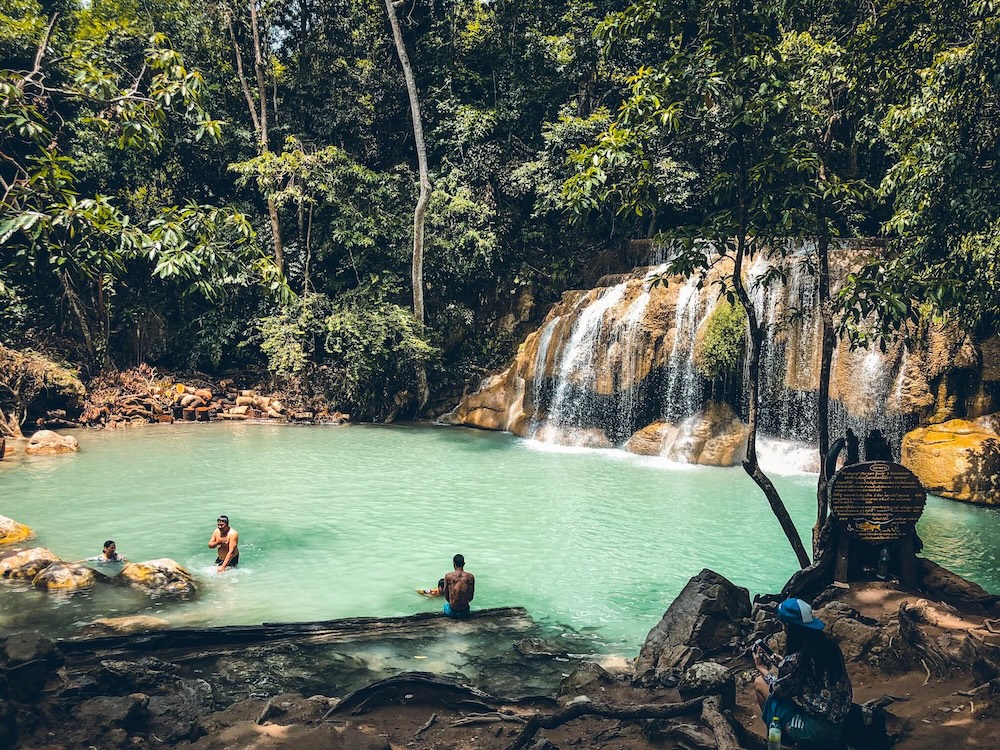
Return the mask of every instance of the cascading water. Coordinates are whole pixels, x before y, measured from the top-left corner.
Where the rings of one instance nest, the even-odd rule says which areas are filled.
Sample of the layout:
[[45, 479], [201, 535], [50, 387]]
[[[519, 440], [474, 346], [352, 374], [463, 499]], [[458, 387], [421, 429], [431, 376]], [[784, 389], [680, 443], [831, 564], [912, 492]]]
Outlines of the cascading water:
[[677, 300], [675, 334], [672, 348], [666, 362], [666, 374], [662, 408], [663, 417], [670, 421], [677, 421], [689, 417], [701, 408], [704, 392], [704, 379], [695, 365], [695, 347], [698, 328], [713, 306], [703, 304], [698, 277], [691, 277], [683, 287]]
[[621, 301], [624, 296], [627, 285], [623, 283], [603, 290], [596, 299], [579, 314], [568, 340], [560, 353], [558, 372], [547, 421], [556, 427], [575, 426], [586, 424], [586, 413], [591, 406], [589, 396], [597, 379], [594, 364], [602, 332], [605, 328], [604, 314]]

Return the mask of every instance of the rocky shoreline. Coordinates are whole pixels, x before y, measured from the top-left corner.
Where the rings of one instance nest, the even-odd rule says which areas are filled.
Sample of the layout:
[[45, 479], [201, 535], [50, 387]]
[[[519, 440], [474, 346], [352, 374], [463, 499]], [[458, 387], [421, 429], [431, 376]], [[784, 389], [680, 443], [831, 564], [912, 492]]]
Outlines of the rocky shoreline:
[[[746, 646], [762, 636], [780, 651], [780, 632], [773, 608], [781, 595], [756, 597], [708, 569], [692, 579], [654, 627], [635, 661], [617, 663], [573, 662], [555, 645], [510, 633], [510, 644], [496, 669], [507, 672], [507, 685], [530, 684], [532, 672], [568, 673], [555, 695], [497, 695], [460, 678], [407, 671], [364, 685], [362, 665], [351, 664], [350, 652], [390, 622], [373, 617], [352, 626], [334, 623], [294, 626], [281, 639], [256, 633], [251, 643], [241, 629], [205, 629], [208, 635], [171, 639], [171, 632], [54, 643], [35, 633], [7, 635], [0, 643], [0, 746], [53, 750], [178, 747], [211, 750], [232, 747], [279, 748], [480, 748], [502, 750], [584, 747], [607, 748], [658, 748], [763, 747], [762, 727], [748, 689], [751, 665]], [[858, 703], [870, 703], [885, 720], [888, 736], [904, 749], [938, 748], [943, 743], [985, 747], [1000, 727], [1000, 627], [998, 598], [926, 561], [917, 591], [905, 591], [885, 581], [831, 586], [814, 598], [818, 613], [846, 655]], [[426, 642], [426, 649], [449, 648], [446, 638], [454, 628], [488, 628], [491, 616], [459, 624], [429, 613], [403, 624], [388, 624], [402, 638], [444, 637]], [[308, 649], [335, 630], [335, 659]], [[236, 690], [230, 666], [241, 661], [254, 666]], [[295, 681], [326, 692], [293, 692]]]

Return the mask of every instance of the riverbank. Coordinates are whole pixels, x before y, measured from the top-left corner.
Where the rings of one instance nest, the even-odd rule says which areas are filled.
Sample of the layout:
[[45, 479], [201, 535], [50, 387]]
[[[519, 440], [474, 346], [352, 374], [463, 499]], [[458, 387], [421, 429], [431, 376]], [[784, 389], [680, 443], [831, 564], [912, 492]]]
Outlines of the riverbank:
[[[9, 747], [12, 727], [19, 731], [18, 746], [30, 750], [173, 747], [212, 750], [234, 747], [275, 748], [479, 748], [490, 749], [574, 747], [641, 750], [727, 746], [718, 733], [729, 725], [738, 747], [760, 747], [762, 730], [749, 690], [750, 664], [745, 645], [774, 626], [767, 597], [757, 599], [747, 617], [727, 620], [737, 637], [713, 643], [719, 628], [701, 629], [689, 614], [750, 603], [719, 605], [740, 591], [709, 571], [702, 571], [671, 606], [656, 631], [685, 634], [685, 649], [678, 650], [651, 635], [636, 661], [571, 664], [566, 655], [545, 650], [543, 642], [510, 642], [502, 663], [495, 664], [506, 680], [484, 680], [487, 690], [463, 680], [404, 671], [385, 680], [366, 685], [358, 665], [346, 660], [359, 641], [340, 642], [341, 662], [318, 662], [305, 639], [248, 645], [216, 643], [211, 649], [149, 649], [142, 635], [133, 636], [135, 647], [82, 659], [86, 646], [61, 649], [36, 636], [8, 637], [0, 650], [5, 696], [0, 712], [0, 747]], [[945, 746], [988, 747], [1000, 729], [1000, 674], [995, 596], [953, 607], [926, 591], [904, 592], [892, 584], [871, 583], [829, 589], [817, 599], [817, 612], [846, 654], [858, 704], [877, 700], [889, 710], [888, 729], [901, 750], [928, 750]], [[361, 687], [341, 692], [287, 691], [293, 674], [336, 681], [338, 669]], [[539, 695], [532, 674], [570, 672], [549, 695]], [[704, 698], [718, 693], [724, 725], [715, 725], [715, 709], [703, 707]], [[430, 617], [431, 631], [477, 627]], [[239, 676], [225, 666], [243, 659], [255, 663], [253, 672]], [[555, 727], [566, 711], [582, 714]]]

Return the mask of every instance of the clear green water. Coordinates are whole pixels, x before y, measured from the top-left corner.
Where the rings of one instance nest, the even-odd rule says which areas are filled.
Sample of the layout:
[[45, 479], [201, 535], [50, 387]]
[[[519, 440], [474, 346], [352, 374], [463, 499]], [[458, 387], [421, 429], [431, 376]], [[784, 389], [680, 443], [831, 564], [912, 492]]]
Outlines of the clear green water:
[[[401, 615], [438, 607], [413, 591], [433, 584], [449, 569], [452, 554], [462, 552], [477, 580], [476, 607], [524, 606], [549, 634], [576, 638], [580, 651], [633, 655], [687, 579], [708, 566], [755, 593], [777, 590], [795, 568], [795, 560], [762, 496], [741, 470], [680, 466], [615, 451], [552, 451], [507, 435], [443, 427], [364, 426], [309, 428], [245, 425], [168, 425], [135, 431], [77, 432], [83, 450], [72, 456], [26, 457], [0, 463], [0, 512], [36, 529], [38, 543], [69, 561], [95, 555], [108, 537], [132, 560], [172, 557], [197, 575], [202, 591], [193, 602], [156, 601], [116, 587], [102, 586], [87, 594], [60, 596], [0, 583], [0, 630], [32, 628], [63, 636], [97, 617], [139, 613], [162, 616], [174, 625], [213, 625]], [[1000, 512], [931, 498], [920, 527], [928, 556], [1000, 592]], [[215, 575], [207, 542], [218, 514], [227, 513], [241, 537], [241, 568], [228, 574]], [[814, 511], [814, 476], [791, 475], [774, 477], [797, 525], [807, 535]]]

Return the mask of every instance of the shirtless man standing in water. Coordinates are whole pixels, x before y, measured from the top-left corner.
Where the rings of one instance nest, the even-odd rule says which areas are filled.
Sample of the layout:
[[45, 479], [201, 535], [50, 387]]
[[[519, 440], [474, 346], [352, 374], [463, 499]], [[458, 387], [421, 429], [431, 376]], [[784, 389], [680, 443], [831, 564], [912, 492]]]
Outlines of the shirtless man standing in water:
[[443, 587], [441, 592], [445, 599], [443, 611], [448, 616], [454, 618], [464, 618], [470, 615], [470, 602], [474, 599], [475, 577], [464, 569], [465, 560], [463, 555], [458, 554], [453, 557], [454, 570], [446, 575], [443, 580]]
[[217, 521], [217, 528], [213, 533], [208, 544], [208, 548], [217, 549], [217, 558], [214, 564], [219, 566], [218, 572], [223, 572], [229, 568], [238, 567], [239, 561], [238, 538], [238, 532], [230, 527], [228, 516], [220, 515]]

